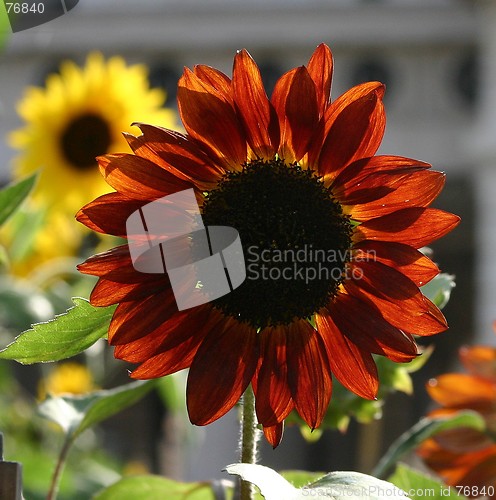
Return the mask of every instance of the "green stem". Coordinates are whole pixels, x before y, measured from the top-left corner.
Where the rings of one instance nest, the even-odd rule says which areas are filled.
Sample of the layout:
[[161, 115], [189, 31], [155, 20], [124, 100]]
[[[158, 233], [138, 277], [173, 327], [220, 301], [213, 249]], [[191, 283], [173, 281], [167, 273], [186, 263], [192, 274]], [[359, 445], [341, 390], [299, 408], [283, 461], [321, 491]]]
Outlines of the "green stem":
[[[257, 427], [257, 422], [255, 410], [255, 398], [251, 384], [245, 392], [243, 397], [242, 408], [241, 433], [241, 463], [256, 464], [257, 452], [257, 444], [260, 434]], [[240, 500], [253, 500], [255, 492], [254, 487], [250, 482], [245, 481], [241, 481], [240, 496]]]
[[46, 500], [55, 500], [57, 496], [58, 492], [59, 483], [62, 475], [63, 470], [65, 466], [69, 450], [72, 444], [72, 439], [69, 433], [65, 438], [63, 446], [59, 455], [58, 459], [51, 481], [50, 488], [48, 492]]

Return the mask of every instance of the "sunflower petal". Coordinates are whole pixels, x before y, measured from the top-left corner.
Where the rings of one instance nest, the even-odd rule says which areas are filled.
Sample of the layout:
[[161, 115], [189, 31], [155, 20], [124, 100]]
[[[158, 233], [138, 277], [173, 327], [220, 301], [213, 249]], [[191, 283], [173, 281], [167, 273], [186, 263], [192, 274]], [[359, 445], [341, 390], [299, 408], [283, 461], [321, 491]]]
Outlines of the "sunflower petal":
[[134, 153], [155, 163], [180, 178], [194, 185], [203, 190], [212, 188], [225, 172], [221, 167], [212, 162], [208, 155], [193, 142], [187, 139], [184, 135], [177, 132], [150, 125], [136, 123], [143, 135], [136, 137], [129, 134], [123, 134]]
[[496, 397], [496, 386], [492, 383], [484, 379], [468, 374], [451, 373], [441, 375], [434, 379], [430, 380], [427, 386], [427, 390], [431, 398], [443, 406], [456, 409], [470, 409], [482, 411], [493, 408]]
[[425, 170], [431, 168], [430, 164], [414, 159], [404, 157], [387, 155], [380, 155], [359, 159], [353, 162], [342, 171], [333, 181], [329, 186], [335, 196], [339, 197], [343, 196], [347, 191], [360, 183], [371, 174], [403, 171], [412, 173], [421, 170]]
[[471, 346], [470, 347], [464, 346], [459, 351], [459, 357], [465, 368], [472, 374], [489, 380], [495, 383], [496, 381], [496, 348], [488, 346], [483, 346]]
[[275, 108], [279, 117], [281, 132], [281, 142], [279, 154], [287, 162], [299, 161], [308, 150], [309, 143], [318, 128], [319, 120], [319, 114], [316, 87], [306, 68], [302, 66], [286, 73], [276, 82], [271, 101]]
[[226, 101], [233, 103], [233, 98], [231, 88], [231, 81], [229, 77], [219, 70], [206, 65], [196, 65], [193, 69], [194, 74], [203, 82], [209, 85], [223, 96]]
[[445, 235], [457, 226], [460, 221], [459, 217], [453, 214], [437, 209], [431, 208], [413, 207], [399, 210], [390, 214], [375, 218], [364, 222], [359, 225], [356, 230], [356, 242], [364, 239], [404, 243], [416, 248], [420, 248], [429, 244]]
[[81, 208], [76, 216], [77, 220], [89, 228], [97, 232], [125, 238], [127, 237], [126, 224], [127, 220], [132, 213], [141, 208], [144, 204], [144, 200], [133, 200], [119, 193], [114, 192], [103, 195]]
[[317, 48], [312, 55], [307, 66], [308, 72], [314, 82], [317, 94], [317, 101], [319, 112], [319, 116], [322, 116], [326, 110], [330, 102], [330, 97], [333, 72], [333, 60], [332, 53], [328, 46], [322, 43]]
[[261, 365], [258, 371], [255, 384], [253, 384], [256, 398], [256, 411], [259, 422], [264, 426], [272, 426], [277, 424], [287, 417], [294, 405], [291, 396], [291, 392], [288, 383], [288, 367], [287, 358], [288, 354], [287, 343], [287, 330], [283, 327], [265, 328], [260, 334], [260, 347]]
[[196, 425], [207, 425], [227, 413], [238, 401], [250, 382], [257, 365], [258, 357], [258, 343], [256, 331], [249, 326], [229, 319], [224, 325], [210, 332], [198, 349], [189, 372], [187, 386], [187, 403], [189, 416], [192, 423]]
[[359, 263], [352, 263], [353, 268], [350, 272], [351, 278], [344, 282], [345, 289], [353, 296], [378, 308], [386, 321], [398, 328], [412, 334], [426, 336], [442, 332], [447, 329], [447, 324], [441, 312], [425, 297], [414, 283], [400, 272], [379, 262], [369, 261], [363, 261]]
[[216, 157], [219, 163], [229, 170], [239, 170], [246, 161], [247, 157], [246, 138], [237, 117], [232, 105], [226, 101], [222, 94], [203, 82], [191, 70], [186, 69], [178, 84], [177, 100], [179, 110], [184, 127], [190, 136], [197, 140]]
[[248, 142], [255, 155], [261, 158], [272, 159], [277, 151], [279, 144], [279, 126], [274, 108], [269, 101], [264, 88], [259, 68], [247, 51], [244, 49], [236, 54], [234, 61], [232, 86], [235, 102], [244, 124]]
[[303, 320], [297, 323], [293, 323], [288, 327], [287, 340], [288, 380], [296, 410], [309, 426], [313, 429], [319, 426], [327, 410], [330, 401], [332, 389], [332, 382], [329, 364], [326, 352], [326, 348], [321, 338], [311, 325], [307, 321]]
[[359, 263], [364, 260], [378, 261], [401, 272], [404, 275], [411, 280], [419, 287], [424, 285], [438, 275], [440, 271], [437, 265], [421, 252], [410, 246], [400, 243], [365, 240], [354, 245], [353, 250], [353, 260]]
[[440, 194], [445, 182], [445, 174], [430, 170], [423, 170], [412, 173], [402, 172], [395, 173], [371, 174], [362, 181], [357, 189], [350, 189], [344, 197], [340, 197], [339, 201], [344, 205], [351, 205], [350, 210], [354, 220], [362, 221], [388, 214], [401, 209], [414, 206], [419, 207], [426, 207]]
[[329, 310], [323, 308], [315, 317], [317, 328], [326, 346], [332, 373], [348, 389], [361, 397], [368, 399], [375, 399], [378, 388], [378, 375], [376, 367], [371, 354], [360, 348], [344, 335], [336, 325]]
[[190, 183], [180, 179], [171, 173], [159, 167], [154, 163], [142, 157], [131, 154], [121, 153], [117, 154], [110, 154], [97, 159], [99, 164], [100, 170], [107, 183], [117, 191], [132, 199], [143, 200], [154, 200], [192, 187]]
[[273, 426], [267, 426], [263, 427], [264, 435], [267, 441], [271, 444], [274, 450], [279, 444], [282, 440], [284, 429], [284, 422], [279, 423]]
[[412, 336], [394, 327], [384, 319], [378, 309], [348, 294], [340, 293], [327, 306], [335, 324], [343, 334], [355, 344], [372, 353], [383, 355], [396, 362], [408, 362], [418, 356], [417, 346]]
[[325, 140], [322, 146], [318, 162], [318, 170], [326, 182], [334, 178], [348, 165], [357, 159], [374, 156], [382, 140], [385, 128], [385, 118], [384, 107], [382, 103], [383, 86], [370, 83], [356, 87], [348, 91], [330, 105], [327, 111], [325, 127], [326, 133]]
[[211, 315], [212, 309], [208, 306], [202, 306], [186, 312], [179, 312], [175, 314], [158, 328], [144, 337], [115, 347], [115, 357], [133, 363], [142, 363], [132, 374], [132, 378], [152, 378], [165, 376], [190, 366], [197, 351], [206, 336], [219, 322], [219, 318]]
[[166, 290], [156, 293], [141, 300], [137, 300], [129, 302], [121, 302], [116, 309], [113, 315], [108, 334], [109, 344], [114, 345], [125, 344], [145, 336], [157, 328], [177, 312], [177, 306], [171, 288]]

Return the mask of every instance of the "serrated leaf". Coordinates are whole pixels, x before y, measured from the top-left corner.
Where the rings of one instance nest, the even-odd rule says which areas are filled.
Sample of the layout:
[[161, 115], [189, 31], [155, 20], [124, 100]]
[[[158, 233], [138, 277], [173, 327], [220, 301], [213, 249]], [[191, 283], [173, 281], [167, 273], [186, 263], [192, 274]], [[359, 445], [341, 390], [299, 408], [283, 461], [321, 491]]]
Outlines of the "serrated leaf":
[[458, 494], [456, 488], [447, 486], [432, 478], [403, 464], [398, 464], [394, 474], [387, 479], [392, 483], [406, 491], [413, 500], [418, 499], [424, 499], [427, 497], [433, 500], [439, 500], [449, 498], [460, 500], [466, 500], [466, 497]]
[[111, 486], [106, 488], [92, 497], [92, 500], [200, 500], [215, 500], [215, 495], [211, 486], [207, 483], [183, 483], [159, 476], [149, 475], [126, 477]]
[[0, 191], [0, 225], [4, 224], [9, 218], [18, 208], [24, 200], [29, 194], [33, 188], [37, 178], [37, 174], [33, 174], [33, 175], [18, 182], [12, 183], [10, 184]]
[[23, 364], [29, 364], [41, 362], [51, 362], [69, 358], [82, 352], [106, 335], [115, 306], [103, 308], [93, 307], [86, 299], [78, 298], [71, 299], [75, 305], [64, 313], [47, 322], [40, 323], [33, 325], [31, 329], [24, 332], [20, 335], [10, 344], [0, 352], [0, 359], [14, 360]]
[[481, 415], [472, 411], [463, 411], [449, 416], [437, 417], [424, 417], [420, 421], [394, 441], [373, 471], [374, 476], [381, 477], [403, 456], [408, 452], [415, 448], [421, 443], [435, 434], [442, 431], [459, 427], [467, 427], [476, 429], [481, 431], [485, 429], [485, 422]]
[[244, 480], [250, 482], [258, 487], [265, 500], [301, 500], [307, 498], [328, 498], [336, 500], [355, 499], [384, 500], [385, 496], [391, 499], [405, 499], [406, 493], [388, 482], [357, 472], [334, 472], [327, 474], [316, 481], [301, 488], [296, 488], [277, 472], [267, 467], [255, 464], [233, 464], [226, 467], [228, 473], [238, 475]]
[[422, 293], [430, 299], [438, 308], [442, 309], [446, 305], [449, 300], [452, 289], [455, 287], [455, 277], [446, 273], [441, 273], [434, 278], [428, 283], [420, 288]]
[[155, 386], [156, 380], [138, 381], [109, 390], [96, 391], [82, 396], [60, 396], [56, 397], [50, 396], [39, 407], [39, 411], [42, 416], [60, 425], [68, 437], [73, 440], [87, 429], [101, 422], [137, 402]]

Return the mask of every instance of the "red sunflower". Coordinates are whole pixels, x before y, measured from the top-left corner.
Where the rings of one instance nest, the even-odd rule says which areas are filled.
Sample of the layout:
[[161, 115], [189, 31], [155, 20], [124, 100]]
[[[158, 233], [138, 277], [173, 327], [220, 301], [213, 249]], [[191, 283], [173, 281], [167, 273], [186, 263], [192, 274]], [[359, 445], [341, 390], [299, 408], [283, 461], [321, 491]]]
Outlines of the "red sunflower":
[[471, 497], [487, 496], [493, 499], [496, 495], [496, 348], [485, 346], [461, 347], [459, 354], [462, 364], [469, 373], [449, 373], [430, 380], [427, 386], [428, 393], [441, 407], [430, 413], [434, 416], [450, 415], [463, 410], [472, 410], [480, 413], [486, 423], [485, 431], [466, 428], [457, 428], [441, 432], [424, 442], [418, 449], [418, 454], [430, 468], [439, 474], [449, 486], [463, 486], [462, 494]]
[[[434, 263], [417, 250], [449, 232], [459, 221], [458, 216], [428, 207], [442, 189], [445, 177], [423, 162], [398, 156], [375, 156], [385, 131], [384, 86], [376, 81], [358, 85], [331, 102], [330, 95], [333, 66], [331, 50], [323, 44], [316, 49], [307, 65], [292, 69], [279, 79], [269, 100], [257, 65], [245, 49], [235, 55], [232, 79], [215, 69], [202, 64], [184, 72], [178, 83], [178, 107], [186, 134], [138, 123], [142, 136], [125, 135], [134, 154], [108, 155], [98, 159], [102, 173], [115, 192], [102, 196], [81, 209], [77, 219], [93, 230], [126, 238], [126, 219], [143, 205], [179, 191], [194, 188], [205, 225], [233, 226], [238, 232], [253, 265], [241, 287], [213, 302], [184, 311], [178, 311], [167, 275], [139, 273], [134, 269], [127, 244], [92, 257], [80, 266], [81, 272], [100, 277], [90, 297], [95, 306], [118, 304], [110, 326], [109, 339], [116, 357], [139, 365], [131, 375], [139, 379], [161, 377], [188, 367], [187, 402], [191, 423], [204, 426], [221, 417], [234, 406], [250, 383], [255, 391], [257, 416], [271, 445], [280, 443], [284, 420], [294, 408], [312, 429], [319, 426], [330, 401], [333, 375], [346, 387], [363, 398], [375, 398], [379, 381], [372, 354], [379, 354], [401, 363], [418, 356], [413, 335], [434, 335], [448, 328], [442, 314], [418, 289], [440, 272]], [[293, 255], [293, 261], [281, 261], [281, 256]], [[294, 275], [281, 275], [290, 266]]]

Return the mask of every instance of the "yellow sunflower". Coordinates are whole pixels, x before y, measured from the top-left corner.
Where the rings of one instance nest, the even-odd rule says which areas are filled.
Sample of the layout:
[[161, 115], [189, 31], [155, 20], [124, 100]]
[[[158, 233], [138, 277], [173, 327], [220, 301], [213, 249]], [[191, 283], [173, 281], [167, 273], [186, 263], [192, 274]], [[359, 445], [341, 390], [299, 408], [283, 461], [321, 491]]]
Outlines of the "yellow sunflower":
[[[108, 186], [100, 175], [95, 157], [120, 150], [126, 145], [122, 132], [132, 130], [131, 124], [137, 120], [174, 128], [177, 119], [174, 110], [163, 108], [165, 93], [158, 89], [150, 89], [145, 65], [128, 66], [123, 58], [115, 56], [107, 60], [99, 53], [94, 52], [88, 56], [84, 67], [79, 67], [72, 61], [63, 62], [59, 73], [49, 75], [44, 88], [29, 87], [19, 104], [17, 110], [25, 125], [9, 135], [9, 143], [20, 152], [14, 162], [13, 177], [19, 179], [39, 170], [41, 175], [32, 198], [32, 205], [36, 211], [45, 210], [43, 228], [33, 248], [37, 261], [53, 256], [41, 250], [51, 248], [51, 253], [58, 252], [65, 255], [73, 253], [79, 242], [78, 234], [74, 234], [73, 219], [75, 212], [84, 204], [108, 191]], [[64, 234], [60, 234], [60, 227], [63, 218], [68, 221]]]
[[66, 394], [70, 394], [79, 395], [88, 393], [96, 388], [92, 374], [86, 366], [75, 362], [66, 362], [55, 366], [47, 376], [40, 381], [39, 388], [39, 397], [41, 401], [46, 398], [48, 394], [55, 396]]

